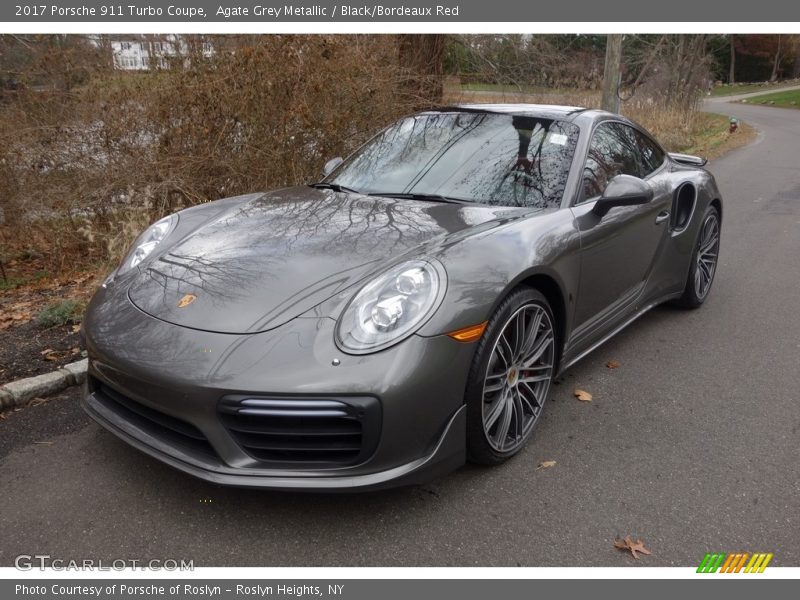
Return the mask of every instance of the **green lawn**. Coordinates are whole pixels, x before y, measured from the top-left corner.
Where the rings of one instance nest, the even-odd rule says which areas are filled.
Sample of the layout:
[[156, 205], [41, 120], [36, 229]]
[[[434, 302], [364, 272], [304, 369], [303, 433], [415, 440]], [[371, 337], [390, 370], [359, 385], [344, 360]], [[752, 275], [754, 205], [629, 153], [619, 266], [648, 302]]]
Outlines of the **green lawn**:
[[775, 86], [770, 84], [760, 83], [753, 83], [751, 84], [736, 84], [732, 85], [724, 84], [713, 88], [710, 93], [711, 96], [723, 96], [747, 93], [770, 89]]
[[800, 83], [798, 80], [770, 83], [747, 83], [730, 85], [724, 84], [713, 88], [710, 93], [711, 96], [726, 96], [763, 91], [767, 92], [780, 89], [781, 87]]
[[746, 99], [746, 103], [751, 104], [765, 104], [789, 108], [800, 108], [800, 90], [791, 90], [789, 91], [777, 92], [768, 94], [760, 95]]

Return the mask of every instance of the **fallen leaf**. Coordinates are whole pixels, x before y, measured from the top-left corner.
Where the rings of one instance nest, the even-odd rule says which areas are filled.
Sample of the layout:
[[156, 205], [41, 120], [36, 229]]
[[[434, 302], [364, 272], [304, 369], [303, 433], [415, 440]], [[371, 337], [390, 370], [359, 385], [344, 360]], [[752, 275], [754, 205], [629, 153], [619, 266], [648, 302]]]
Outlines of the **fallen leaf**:
[[0, 413], [0, 420], [5, 420], [8, 418], [4, 415], [6, 414]]
[[80, 331], [81, 327], [81, 325], [80, 324], [76, 324], [72, 326], [72, 331], [73, 333], [77, 333]]
[[70, 356], [71, 352], [70, 350], [56, 350], [48, 349], [42, 353], [45, 360], [50, 361], [57, 361], [62, 359], [68, 356]]
[[35, 300], [19, 300], [13, 302], [3, 303], [2, 310], [2, 316], [0, 316], [0, 330], [8, 328], [21, 322], [30, 321], [34, 316], [34, 309], [37, 305]]
[[77, 347], [75, 347], [70, 350], [71, 354], [76, 355], [80, 353], [80, 349]]
[[37, 406], [45, 404], [49, 401], [48, 400], [43, 398], [37, 397], [29, 401], [28, 406]]
[[547, 468], [550, 468], [556, 465], [556, 461], [554, 460], [547, 460], [545, 461], [541, 461], [536, 468], [536, 470]]
[[651, 551], [644, 547], [644, 543], [640, 540], [633, 541], [630, 535], [628, 535], [621, 540], [615, 538], [614, 545], [615, 548], [625, 551], [630, 551], [634, 559], [639, 559], [637, 552], [647, 555], [651, 555]]
[[612, 369], [616, 369], [620, 367], [620, 363], [614, 360], [612, 360], [607, 363], [607, 368]]
[[580, 389], [574, 389], [574, 396], [579, 400], [585, 402], [592, 402], [593, 395], [584, 390]]
[[56, 352], [52, 349], [48, 348], [40, 352], [41, 356], [45, 356], [54, 352]]

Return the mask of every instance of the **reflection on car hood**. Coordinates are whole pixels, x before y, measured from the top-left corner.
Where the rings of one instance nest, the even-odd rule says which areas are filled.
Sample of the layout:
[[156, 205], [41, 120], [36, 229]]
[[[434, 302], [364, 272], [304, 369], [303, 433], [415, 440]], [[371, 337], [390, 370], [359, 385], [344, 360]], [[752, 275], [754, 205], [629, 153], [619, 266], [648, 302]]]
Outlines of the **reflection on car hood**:
[[138, 308], [155, 317], [182, 326], [225, 333], [250, 333], [272, 329], [303, 313], [355, 283], [387, 262], [424, 245], [439, 243], [450, 235], [482, 224], [519, 209], [496, 208], [380, 198], [343, 194], [303, 186], [265, 194], [225, 212], [173, 245], [142, 268], [129, 287], [128, 296]]

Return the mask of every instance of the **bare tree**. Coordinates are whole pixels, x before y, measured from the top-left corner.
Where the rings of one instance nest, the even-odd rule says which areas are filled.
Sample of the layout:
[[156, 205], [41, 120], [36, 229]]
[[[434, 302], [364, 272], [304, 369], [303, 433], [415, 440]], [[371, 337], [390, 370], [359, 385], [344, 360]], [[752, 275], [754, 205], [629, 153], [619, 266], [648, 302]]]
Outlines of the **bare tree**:
[[406, 76], [401, 83], [401, 93], [410, 97], [412, 104], [419, 108], [429, 107], [431, 101], [440, 103], [443, 91], [443, 59], [446, 40], [446, 36], [442, 34], [431, 34], [417, 35], [405, 34], [399, 36], [399, 64], [402, 71]]
[[709, 58], [706, 46], [706, 35], [671, 35], [665, 47], [665, 53], [663, 57], [663, 65], [668, 75], [664, 91], [664, 103], [690, 108], [696, 101], [700, 92], [707, 83]]

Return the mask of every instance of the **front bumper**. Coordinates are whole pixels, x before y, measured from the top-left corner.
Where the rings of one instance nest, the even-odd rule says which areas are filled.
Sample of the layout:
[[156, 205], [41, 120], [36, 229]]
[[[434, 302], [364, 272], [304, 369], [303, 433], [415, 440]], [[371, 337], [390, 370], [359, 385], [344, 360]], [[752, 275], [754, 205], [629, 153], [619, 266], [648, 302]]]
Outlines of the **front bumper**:
[[200, 464], [190, 456], [181, 457], [175, 448], [127, 421], [118, 418], [99, 403], [93, 394], [86, 394], [83, 403], [84, 409], [95, 421], [134, 447], [175, 468], [206, 481], [227, 486], [294, 491], [371, 491], [399, 486], [423, 483], [453, 470], [462, 465], [465, 459], [465, 406], [458, 409], [446, 426], [444, 432], [430, 453], [415, 460], [383, 471], [361, 474], [338, 473], [334, 474], [291, 472], [285, 473], [261, 473], [243, 469], [237, 469], [218, 463]]
[[[84, 326], [89, 357], [89, 382], [82, 406], [93, 419], [131, 445], [180, 470], [209, 481], [225, 485], [292, 490], [369, 490], [423, 482], [457, 467], [465, 462], [465, 431], [464, 388], [474, 348], [442, 336], [427, 338], [415, 335], [389, 349], [371, 355], [349, 356], [337, 349], [333, 340], [334, 320], [324, 317], [298, 318], [268, 332], [244, 335], [219, 334], [179, 327], [144, 314], [117, 293], [102, 289], [89, 307]], [[347, 464], [327, 464], [316, 461], [272, 460], [253, 454], [225, 424], [220, 407], [230, 398], [280, 398], [286, 402], [333, 398], [349, 406], [365, 398], [378, 407], [364, 430], [375, 437], [370, 447]], [[139, 418], [147, 410], [189, 427], [188, 435], [202, 442], [189, 444]], [[130, 401], [142, 411], [133, 415], [108, 399], [110, 395]]]

